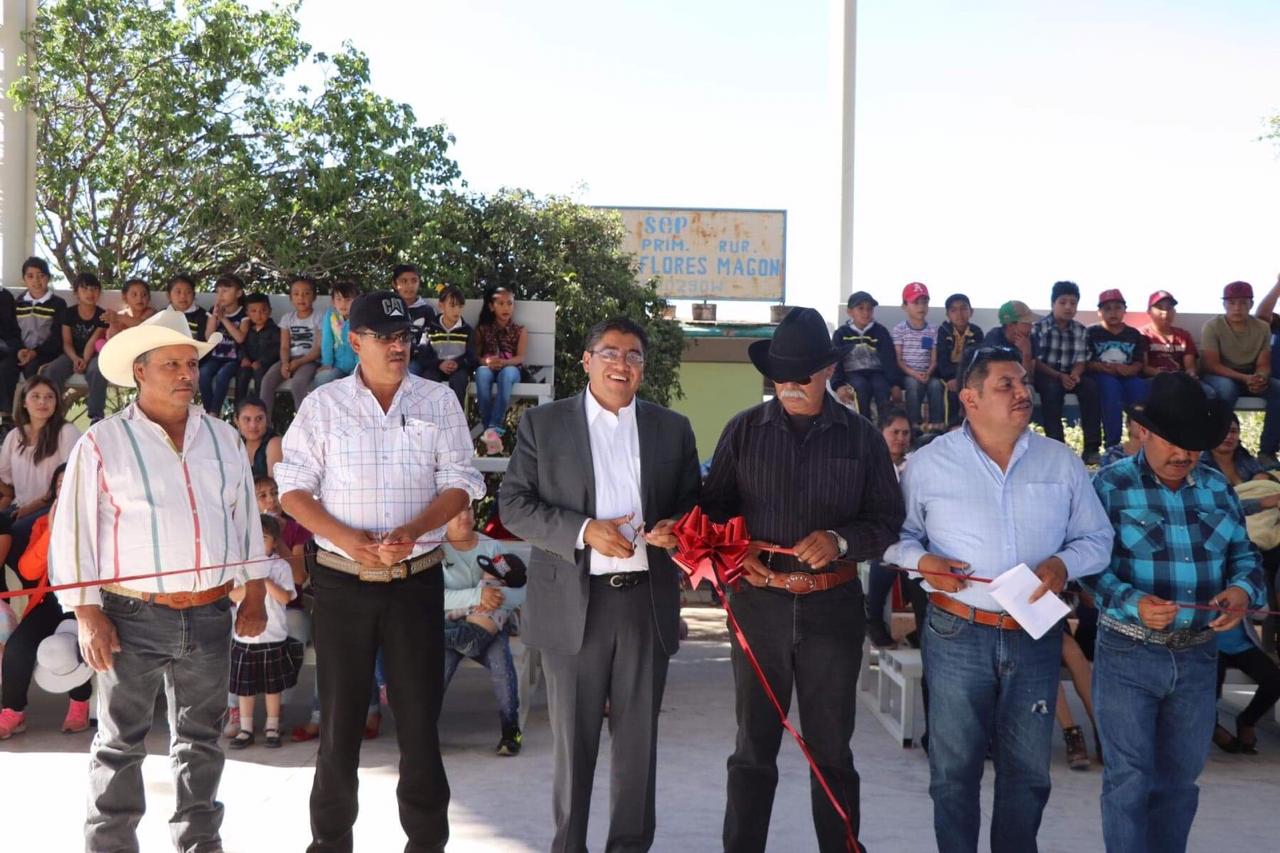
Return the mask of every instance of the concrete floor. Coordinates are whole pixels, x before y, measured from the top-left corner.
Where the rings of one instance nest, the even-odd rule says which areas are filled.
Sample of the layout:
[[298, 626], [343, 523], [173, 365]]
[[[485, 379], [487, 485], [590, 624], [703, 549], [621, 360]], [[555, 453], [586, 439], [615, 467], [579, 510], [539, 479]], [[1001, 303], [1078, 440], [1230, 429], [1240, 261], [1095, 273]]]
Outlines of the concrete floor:
[[[551, 835], [549, 792], [552, 768], [544, 696], [536, 697], [522, 756], [502, 759], [492, 754], [499, 732], [487, 675], [477, 667], [463, 667], [446, 699], [441, 728], [452, 789], [450, 850], [494, 852], [547, 850]], [[732, 678], [727, 649], [712, 610], [689, 611], [694, 636], [672, 661], [661, 725], [656, 851], [718, 851], [724, 800], [724, 766], [733, 742]], [[65, 852], [81, 849], [86, 760], [91, 734], [63, 735], [56, 731], [64, 709], [63, 700], [33, 690], [28, 731], [0, 744], [0, 785], [3, 789], [0, 834], [6, 850]], [[227, 852], [301, 851], [309, 838], [307, 804], [316, 749], [314, 742], [269, 751], [259, 746], [229, 756], [220, 792], [228, 814], [222, 831]], [[901, 750], [862, 706], [852, 748], [862, 779], [862, 842], [874, 852], [933, 850], [927, 757], [918, 749]], [[1261, 756], [1231, 756], [1214, 749], [1202, 783], [1201, 805], [1189, 848], [1194, 851], [1221, 850], [1226, 839], [1232, 849], [1276, 850], [1274, 810], [1280, 799], [1280, 729], [1269, 719], [1259, 728]], [[1055, 741], [1053, 791], [1040, 835], [1041, 851], [1068, 853], [1102, 850], [1098, 811], [1101, 771], [1073, 772], [1067, 768], [1060, 736]], [[357, 851], [393, 851], [403, 848], [395, 801], [397, 753], [391, 723], [377, 740], [365, 742], [360, 779], [361, 814], [355, 830]], [[814, 851], [806, 768], [794, 744], [784, 739], [780, 762], [780, 782], [771, 825], [770, 850]], [[150, 809], [139, 829], [143, 851], [170, 850], [166, 823], [173, 798], [165, 732], [159, 726], [151, 737], [144, 772]], [[606, 737], [593, 801], [592, 848], [602, 850], [607, 818], [608, 770]], [[286, 709], [288, 727], [305, 715], [304, 702]], [[308, 697], [313, 670], [307, 669], [298, 696]], [[990, 818], [990, 779], [982, 796], [984, 816]], [[1224, 699], [1224, 714], [1240, 697]]]

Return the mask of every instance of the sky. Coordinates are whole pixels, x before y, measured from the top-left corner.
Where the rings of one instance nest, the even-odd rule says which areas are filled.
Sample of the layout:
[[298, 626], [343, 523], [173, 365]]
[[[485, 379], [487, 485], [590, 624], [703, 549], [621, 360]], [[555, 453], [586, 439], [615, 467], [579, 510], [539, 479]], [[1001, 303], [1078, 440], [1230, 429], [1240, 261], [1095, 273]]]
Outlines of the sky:
[[[1262, 140], [1268, 116], [1280, 113], [1280, 4], [1265, 0], [1028, 2], [1017, 0], [862, 0], [858, 3], [853, 286], [894, 305], [910, 280], [928, 283], [936, 303], [955, 290], [988, 308], [1014, 297], [1044, 308], [1052, 282], [1065, 277], [1080, 283], [1086, 303], [1104, 288], [1121, 287], [1133, 307], [1155, 288], [1172, 290], [1184, 311], [1215, 312], [1223, 284], [1241, 278], [1263, 293], [1280, 271], [1280, 145]], [[537, 0], [360, 0], [304, 0], [302, 34], [318, 50], [334, 50], [346, 39], [369, 55], [375, 89], [410, 104], [422, 122], [444, 121], [458, 140], [452, 151], [472, 189], [520, 187], [602, 205], [787, 210], [787, 303], [814, 306], [834, 320], [843, 289], [839, 280], [839, 45], [829, 0]], [[765, 305], [721, 305], [721, 316], [767, 317]]]

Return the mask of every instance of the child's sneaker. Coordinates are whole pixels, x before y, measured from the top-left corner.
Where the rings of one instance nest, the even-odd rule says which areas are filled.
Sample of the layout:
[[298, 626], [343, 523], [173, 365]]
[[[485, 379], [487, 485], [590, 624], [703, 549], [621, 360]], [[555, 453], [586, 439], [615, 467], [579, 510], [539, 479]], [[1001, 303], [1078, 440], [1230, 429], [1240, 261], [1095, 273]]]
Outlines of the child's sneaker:
[[66, 733], [76, 733], [86, 731], [89, 727], [89, 701], [70, 700], [68, 709], [61, 730]]
[[500, 756], [515, 756], [519, 754], [522, 744], [522, 734], [519, 728], [504, 729], [502, 737], [496, 749], [496, 753]]
[[25, 713], [16, 711], [9, 708], [4, 708], [0, 713], [0, 740], [7, 739], [13, 735], [25, 731]]
[[233, 738], [241, 731], [240, 720], [240, 713], [238, 708], [229, 708], [227, 714], [227, 721], [222, 732], [224, 737]]
[[481, 437], [485, 447], [486, 454], [492, 456], [501, 454], [503, 450], [503, 442], [502, 437], [495, 428], [490, 428], [485, 430]]

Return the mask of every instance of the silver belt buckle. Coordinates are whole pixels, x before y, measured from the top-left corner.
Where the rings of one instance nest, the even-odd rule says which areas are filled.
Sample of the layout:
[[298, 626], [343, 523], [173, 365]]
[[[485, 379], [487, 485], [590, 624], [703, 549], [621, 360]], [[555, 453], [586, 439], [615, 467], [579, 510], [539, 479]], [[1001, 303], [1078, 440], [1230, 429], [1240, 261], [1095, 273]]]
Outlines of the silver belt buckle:
[[614, 588], [622, 588], [627, 585], [626, 580], [622, 574], [614, 574], [609, 579], [609, 585]]
[[1172, 632], [1168, 637], [1166, 645], [1173, 650], [1182, 650], [1191, 647], [1195, 644], [1196, 637], [1190, 630], [1181, 630], [1183, 631]]
[[393, 578], [392, 568], [361, 568], [358, 573], [358, 579], [362, 581], [384, 583], [391, 581]]

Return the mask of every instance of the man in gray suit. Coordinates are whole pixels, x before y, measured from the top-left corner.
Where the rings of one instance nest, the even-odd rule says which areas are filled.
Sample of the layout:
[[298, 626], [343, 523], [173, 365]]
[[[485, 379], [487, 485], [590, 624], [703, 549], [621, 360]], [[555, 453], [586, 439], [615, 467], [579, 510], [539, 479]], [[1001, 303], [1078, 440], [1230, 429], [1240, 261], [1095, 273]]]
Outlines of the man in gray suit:
[[588, 335], [582, 363], [590, 382], [584, 393], [526, 411], [519, 424], [516, 447], [501, 486], [499, 501], [503, 525], [533, 545], [522, 631], [525, 643], [540, 651], [547, 680], [554, 753], [554, 853], [585, 851], [591, 790], [606, 702], [611, 729], [611, 813], [606, 852], [648, 851], [655, 836], [656, 727], [670, 657], [678, 647], [679, 599], [678, 571], [665, 549], [674, 547], [673, 522], [698, 502], [700, 479], [695, 439], [686, 417], [636, 398], [648, 343], [644, 330], [627, 318], [616, 318], [597, 324]]

